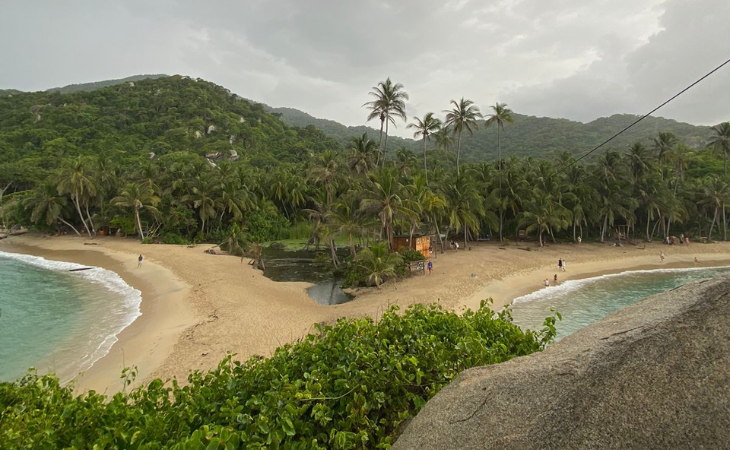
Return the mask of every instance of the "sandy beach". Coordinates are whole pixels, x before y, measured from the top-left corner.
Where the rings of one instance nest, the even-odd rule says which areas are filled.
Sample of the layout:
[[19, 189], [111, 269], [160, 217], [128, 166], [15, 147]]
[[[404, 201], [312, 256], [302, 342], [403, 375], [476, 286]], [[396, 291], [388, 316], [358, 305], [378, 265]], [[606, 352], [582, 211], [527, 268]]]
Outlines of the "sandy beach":
[[[406, 306], [413, 303], [437, 303], [452, 309], [477, 308], [481, 299], [494, 298], [494, 309], [500, 309], [514, 298], [542, 288], [543, 280], [557, 274], [561, 281], [637, 269], [730, 265], [730, 243], [693, 244], [689, 247], [667, 246], [658, 243], [636, 246], [613, 247], [609, 244], [553, 245], [538, 250], [533, 243], [519, 246], [513, 244], [501, 247], [495, 243], [470, 244], [471, 250], [450, 251], [435, 255], [433, 274], [417, 276], [385, 285], [380, 289], [360, 289], [353, 301], [341, 305], [323, 306], [310, 299], [306, 293], [307, 283], [273, 282], [238, 258], [203, 253], [209, 246], [143, 245], [132, 239], [59, 237], [47, 238], [25, 234], [0, 241], [0, 251], [25, 253], [52, 259], [102, 267], [116, 272], [128, 283], [142, 292], [142, 316], [118, 335], [118, 340], [109, 353], [76, 381], [77, 392], [92, 390], [109, 394], [123, 389], [120, 374], [123, 367], [136, 366], [139, 371], [135, 386], [157, 377], [185, 379], [191, 370], [213, 368], [229, 351], [242, 361], [253, 355], [269, 355], [278, 346], [297, 340], [312, 330], [313, 324], [333, 321], [341, 317], [377, 316], [390, 305]], [[566, 260], [567, 272], [557, 272], [558, 258]], [[136, 258], [141, 253], [146, 257], [143, 266], [137, 269]], [[660, 262], [659, 251], [666, 255], [665, 262]]]

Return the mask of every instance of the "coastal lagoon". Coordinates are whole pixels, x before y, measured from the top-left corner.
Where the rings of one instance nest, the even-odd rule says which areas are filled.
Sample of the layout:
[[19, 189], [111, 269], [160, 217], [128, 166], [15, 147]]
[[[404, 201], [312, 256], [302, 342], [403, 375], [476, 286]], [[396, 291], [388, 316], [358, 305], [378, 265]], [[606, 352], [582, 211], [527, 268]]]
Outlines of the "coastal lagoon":
[[63, 383], [87, 370], [100, 358], [106, 355], [117, 340], [116, 335], [140, 316], [141, 293], [124, 282], [116, 273], [96, 267], [84, 271], [70, 272], [70, 270], [86, 267], [72, 263], [52, 261], [29, 255], [0, 252], [0, 359], [0, 381], [12, 381], [24, 375], [30, 367], [34, 367], [41, 373], [55, 372]]
[[[551, 286], [513, 300], [512, 314], [515, 323], [521, 327], [536, 330], [541, 328], [544, 318], [556, 311], [562, 315], [562, 321], [557, 322], [557, 341], [562, 338], [624, 307], [656, 294], [667, 291], [691, 282], [730, 273], [730, 267], [717, 267], [713, 268], [682, 268], [628, 271], [583, 279], [566, 281], [557, 286]], [[558, 272], [559, 277], [564, 273]]]

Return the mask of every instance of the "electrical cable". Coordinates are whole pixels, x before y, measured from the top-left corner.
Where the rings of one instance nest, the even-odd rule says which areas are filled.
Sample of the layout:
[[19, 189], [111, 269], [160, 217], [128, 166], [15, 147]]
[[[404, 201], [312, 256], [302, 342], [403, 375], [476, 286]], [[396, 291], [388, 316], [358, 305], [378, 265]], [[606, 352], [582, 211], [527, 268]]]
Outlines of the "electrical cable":
[[591, 154], [638, 123], [658, 110], [703, 80], [729, 63], [730, 63], [730, 58], [724, 62], [670, 98], [646, 114], [642, 116], [632, 123], [597, 146], [579, 158], [575, 160], [563, 168], [560, 172], [564, 172], [565, 171], [578, 162]]

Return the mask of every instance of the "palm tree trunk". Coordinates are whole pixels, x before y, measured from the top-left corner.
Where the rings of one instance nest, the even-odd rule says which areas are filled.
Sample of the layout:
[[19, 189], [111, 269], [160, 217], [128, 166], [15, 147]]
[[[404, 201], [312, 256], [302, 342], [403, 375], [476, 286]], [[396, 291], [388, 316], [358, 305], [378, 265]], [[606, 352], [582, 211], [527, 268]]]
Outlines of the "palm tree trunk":
[[80, 233], [73, 225], [66, 221], [62, 218], [59, 217], [59, 220], [64, 224], [72, 228], [76, 234], [80, 237], [81, 237], [81, 235]]
[[573, 241], [576, 242], [576, 222], [577, 221], [573, 220]]
[[499, 221], [499, 233], [500, 243], [504, 242], [503, 241], [503, 216], [502, 193], [502, 173], [501, 156], [500, 133], [500, 129], [498, 124], [497, 128], [498, 132], [498, 158], [497, 162], [498, 166], [499, 190], [499, 214], [500, 212]]
[[464, 230], [464, 250], [468, 249], [467, 248], [468, 231], [468, 227], [469, 226], [465, 225]]
[[87, 225], [80, 207], [80, 204], [77, 196], [72, 197], [72, 201], [74, 204], [84, 227], [86, 230], [89, 237], [89, 238], [93, 238], [92, 234]]
[[387, 157], [387, 147], [388, 137], [389, 125], [389, 121], [386, 121], [385, 128], [384, 150], [383, 153], [383, 165], [384, 167]]
[[331, 254], [332, 259], [335, 270], [336, 269], [338, 268], [339, 262], [337, 257], [334, 242], [334, 240], [331, 236], [329, 239]]
[[351, 233], [348, 236], [349, 241], [349, 245], [351, 253], [352, 257], [356, 256], [356, 251], [353, 237]]
[[709, 232], [708, 237], [709, 240], [712, 241], [712, 235], [718, 212], [718, 207], [716, 207], [714, 212], [712, 221]]
[[727, 219], [725, 210], [725, 206], [724, 202], [722, 206], [723, 224], [723, 240], [727, 242]]
[[424, 133], [423, 141], [424, 145], [423, 153], [424, 159], [424, 171], [426, 184], [428, 187], [428, 171], [427, 167], [426, 150], [426, 136], [428, 136]]
[[457, 177], [460, 173], [460, 145], [461, 131], [460, 129], [458, 134], [457, 141], [457, 159], [456, 163], [457, 167]]
[[552, 228], [549, 228], [548, 230], [554, 244], [557, 244], [556, 240], [553, 233]]
[[442, 239], [441, 236], [437, 221], [435, 216], [434, 215], [433, 220], [434, 224], [436, 229], [440, 244], [441, 249], [440, 250], [440, 251], [443, 255], [444, 251], [444, 244]]
[[651, 239], [649, 233], [650, 224], [650, 220], [651, 210], [649, 209], [647, 213], [647, 219], [646, 234], [646, 238], [647, 242], [651, 242]]
[[608, 214], [606, 214], [604, 218], [604, 222], [601, 229], [601, 237], [600, 242], [603, 243], [604, 241], [605, 233], [607, 229], [608, 223]]
[[135, 215], [136, 223], [139, 235], [141, 241], [143, 241], [145, 237], [143, 232], [139, 215], [139, 209], [135, 207]]
[[379, 143], [378, 150], [379, 148], [379, 153], [376, 160], [376, 167], [379, 165], [381, 156], [383, 151], [382, 144], [383, 146], [383, 129], [384, 121], [385, 119], [381, 117], [380, 135], [379, 139]]
[[92, 232], [95, 236], [96, 234], [95, 226], [91, 218], [88, 208], [88, 204], [86, 205], [85, 206], [85, 211], [88, 219], [88, 223], [91, 225], [92, 231]]

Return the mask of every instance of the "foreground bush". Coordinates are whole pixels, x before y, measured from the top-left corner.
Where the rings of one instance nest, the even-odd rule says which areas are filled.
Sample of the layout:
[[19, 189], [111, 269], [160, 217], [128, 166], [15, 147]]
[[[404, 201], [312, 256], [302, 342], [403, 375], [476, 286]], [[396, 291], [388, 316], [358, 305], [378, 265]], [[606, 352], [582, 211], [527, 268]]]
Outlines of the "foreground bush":
[[244, 363], [225, 358], [216, 369], [207, 373], [194, 372], [188, 377], [189, 385], [180, 387], [174, 380], [170, 387], [157, 380], [128, 394], [119, 393], [109, 399], [93, 392], [74, 398], [69, 388], [60, 387], [55, 377], [30, 374], [14, 384], [0, 384], [0, 448], [39, 449], [73, 448], [172, 449], [331, 449], [388, 448], [399, 425], [417, 413], [424, 404], [461, 371], [470, 367], [497, 363], [543, 349], [555, 336], [554, 318], [546, 319], [545, 328], [539, 332], [523, 331], [512, 323], [508, 311], [496, 314], [483, 304], [480, 309], [460, 316], [436, 306], [414, 305], [401, 315], [394, 306], [376, 323], [370, 319], [340, 319], [334, 326], [319, 326], [317, 334], [310, 335], [297, 344], [280, 347], [271, 358], [254, 357]]

